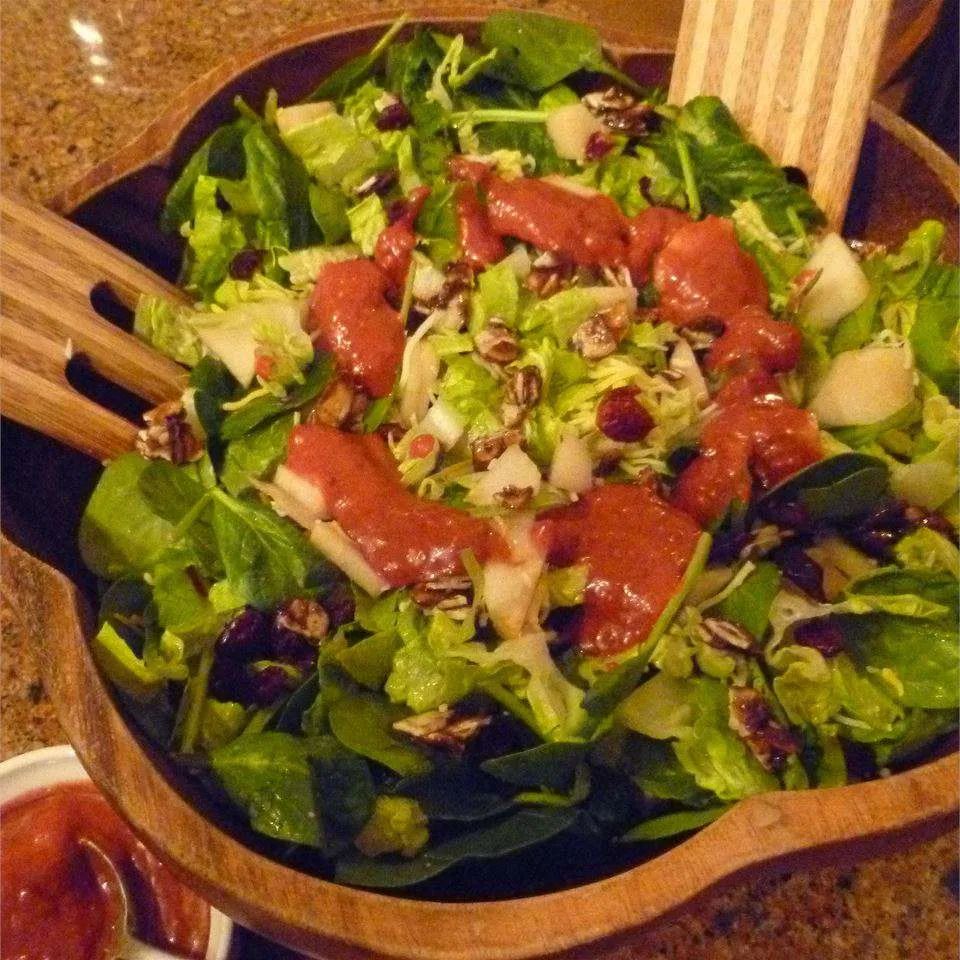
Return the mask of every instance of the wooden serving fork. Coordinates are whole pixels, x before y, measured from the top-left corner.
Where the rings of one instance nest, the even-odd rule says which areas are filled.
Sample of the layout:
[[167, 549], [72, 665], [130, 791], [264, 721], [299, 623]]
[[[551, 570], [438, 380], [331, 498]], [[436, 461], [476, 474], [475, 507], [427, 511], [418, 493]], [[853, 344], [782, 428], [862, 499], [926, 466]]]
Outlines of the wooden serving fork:
[[669, 102], [681, 104], [698, 94], [719, 95], [745, 130], [777, 163], [801, 168], [809, 179], [810, 190], [834, 228], [841, 227], [857, 165], [892, 0], [685, 0], [669, 93]]
[[101, 460], [109, 459], [133, 447], [137, 426], [78, 392], [67, 381], [66, 368], [71, 356], [84, 356], [97, 374], [155, 404], [178, 397], [187, 383], [187, 371], [98, 314], [93, 303], [102, 292], [132, 311], [141, 293], [158, 295], [185, 303], [184, 293], [140, 264], [79, 227], [37, 205], [4, 195], [0, 200], [0, 400], [3, 415]]

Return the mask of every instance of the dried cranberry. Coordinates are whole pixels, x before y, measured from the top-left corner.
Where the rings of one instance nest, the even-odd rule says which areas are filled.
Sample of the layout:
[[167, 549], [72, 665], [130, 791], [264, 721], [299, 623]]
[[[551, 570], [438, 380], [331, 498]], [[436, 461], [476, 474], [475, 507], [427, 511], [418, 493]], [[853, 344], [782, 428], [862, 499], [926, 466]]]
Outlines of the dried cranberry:
[[355, 193], [358, 198], [364, 198], [372, 194], [376, 194], [381, 196], [387, 193], [394, 185], [397, 181], [398, 175], [396, 170], [392, 169], [387, 169], [374, 174], [369, 177], [356, 189]]
[[787, 579], [810, 597], [821, 602], [826, 600], [823, 587], [823, 571], [821, 566], [809, 556], [801, 546], [794, 544], [788, 544], [771, 551], [770, 558], [781, 570]]
[[261, 706], [269, 706], [287, 693], [293, 687], [292, 679], [283, 667], [276, 665], [270, 665], [257, 672], [250, 680], [250, 688], [252, 701]]
[[740, 530], [736, 531], [727, 530], [718, 532], [714, 537], [711, 545], [708, 562], [712, 564], [727, 564], [739, 558], [741, 552], [751, 540], [750, 532]]
[[785, 501], [772, 497], [761, 503], [760, 512], [764, 519], [782, 528], [789, 529], [802, 529], [810, 524], [810, 515], [805, 506], [795, 501]]
[[584, 153], [586, 160], [595, 161], [599, 160], [607, 154], [613, 147], [613, 141], [604, 133], [599, 131], [595, 131], [589, 135], [585, 148]]
[[216, 642], [215, 649], [218, 658], [223, 657], [240, 661], [248, 661], [268, 655], [270, 621], [266, 614], [252, 607], [246, 607], [224, 627]]
[[239, 702], [246, 706], [253, 702], [251, 680], [246, 663], [238, 660], [226, 658], [219, 658], [214, 661], [209, 680], [209, 692], [212, 697], [219, 700]]
[[381, 131], [390, 131], [405, 128], [412, 122], [412, 115], [404, 103], [398, 99], [386, 106], [378, 115], [375, 121], [376, 128]]
[[911, 523], [921, 527], [926, 527], [952, 540], [956, 539], [957, 533], [950, 521], [941, 514], [934, 512], [927, 512], [918, 507], [910, 506], [905, 509], [905, 517]]
[[788, 182], [806, 189], [809, 187], [809, 181], [807, 176], [803, 170], [796, 166], [783, 166], [782, 170]]
[[844, 637], [843, 632], [836, 620], [831, 617], [821, 617], [802, 622], [796, 625], [793, 630], [793, 639], [795, 643], [818, 650], [825, 658], [832, 658], [844, 651]]
[[261, 266], [263, 260], [264, 252], [258, 249], [248, 248], [237, 253], [231, 261], [229, 268], [229, 274], [233, 279], [242, 280], [250, 280]]
[[405, 198], [398, 198], [386, 204], [385, 211], [386, 218], [389, 224], [394, 224], [401, 220], [406, 214], [408, 208], [408, 204]]
[[355, 616], [355, 600], [349, 585], [343, 582], [337, 582], [332, 585], [323, 599], [323, 605], [329, 617], [331, 630], [335, 630], [341, 626], [352, 621]]
[[608, 438], [621, 442], [636, 442], [643, 439], [654, 425], [654, 420], [636, 398], [637, 390], [631, 387], [623, 387], [608, 391], [599, 404], [596, 417], [597, 428]]

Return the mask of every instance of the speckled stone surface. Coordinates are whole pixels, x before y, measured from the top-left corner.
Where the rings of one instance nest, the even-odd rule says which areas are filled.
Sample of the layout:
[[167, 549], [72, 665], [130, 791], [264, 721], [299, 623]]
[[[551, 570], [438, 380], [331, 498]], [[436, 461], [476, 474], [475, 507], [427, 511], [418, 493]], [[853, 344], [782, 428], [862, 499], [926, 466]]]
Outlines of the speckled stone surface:
[[[164, 0], [9, 0], [0, 7], [0, 68], [2, 72], [2, 145], [0, 163], [3, 189], [44, 201], [140, 131], [178, 91], [216, 63], [227, 52], [263, 42], [303, 22], [332, 15], [338, 6], [325, 0], [236, 0], [187, 4]], [[945, 960], [958, 956], [957, 837], [955, 833], [858, 866], [847, 864], [730, 887], [663, 926], [615, 946], [585, 950], [576, 956], [585, 960], [808, 960]], [[42, 686], [29, 643], [14, 608], [0, 601], [0, 711], [0, 756], [5, 757], [64, 739]], [[241, 933], [233, 953], [237, 960], [279, 960], [293, 955]], [[590, 10], [600, 21], [617, 1], [526, 3], [507, 3], [558, 12]], [[677, 4], [651, 1], [650, 12], [668, 32], [677, 21]], [[354, 0], [351, 13], [385, 6], [372, 0]]]

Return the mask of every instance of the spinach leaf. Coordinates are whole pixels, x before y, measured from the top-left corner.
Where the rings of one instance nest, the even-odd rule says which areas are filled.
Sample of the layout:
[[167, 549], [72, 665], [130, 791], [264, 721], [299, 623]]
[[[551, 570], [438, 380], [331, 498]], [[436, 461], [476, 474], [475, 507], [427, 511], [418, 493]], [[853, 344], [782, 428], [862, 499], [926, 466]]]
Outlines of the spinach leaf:
[[619, 842], [625, 843], [660, 840], [699, 829], [717, 819], [731, 807], [726, 805], [713, 807], [702, 810], [694, 810], [677, 811], [656, 817], [639, 824], [619, 838]]
[[168, 192], [161, 215], [160, 225], [163, 232], [172, 233], [178, 231], [182, 224], [192, 219], [194, 187], [198, 178], [206, 174], [225, 177], [242, 177], [244, 170], [242, 141], [250, 122], [248, 118], [240, 118], [215, 130], [193, 154]]
[[409, 18], [404, 14], [396, 20], [370, 50], [348, 61], [334, 71], [322, 81], [306, 99], [310, 101], [339, 100], [358, 86], [373, 72], [379, 60], [388, 50], [392, 50], [391, 43]]
[[194, 405], [203, 428], [209, 437], [216, 437], [219, 433], [225, 414], [222, 408], [224, 403], [230, 400], [239, 386], [223, 363], [207, 355], [191, 370], [190, 384], [194, 391]]
[[231, 441], [227, 446], [220, 478], [222, 484], [232, 496], [238, 496], [251, 486], [250, 478], [261, 479], [273, 470], [286, 454], [288, 436], [294, 425], [294, 414], [289, 414], [267, 422], [263, 425]]
[[[482, 41], [487, 50], [496, 48], [498, 55], [490, 70], [506, 80], [534, 90], [543, 90], [559, 82], [571, 74], [583, 69], [607, 73], [616, 72], [604, 59], [598, 34], [590, 27], [541, 14], [517, 11], [497, 11], [488, 16], [481, 30]], [[635, 86], [628, 78], [628, 85]]]
[[493, 860], [543, 842], [567, 830], [577, 820], [577, 811], [569, 808], [540, 808], [521, 810], [450, 840], [445, 841], [409, 860], [364, 857], [358, 854], [345, 855], [338, 860], [335, 875], [337, 881], [358, 886], [388, 888], [406, 887], [422, 882], [441, 873], [461, 861]]
[[260, 833], [278, 839], [320, 848], [323, 844], [323, 826], [318, 809], [315, 776], [311, 761], [322, 738], [298, 738], [281, 732], [262, 732], [255, 734], [245, 734], [211, 753], [210, 758], [213, 769], [233, 802], [246, 812], [252, 827]]
[[775, 564], [765, 561], [759, 563], [739, 587], [717, 605], [716, 610], [720, 617], [743, 626], [752, 636], [758, 639], [762, 638], [769, 622], [769, 612], [774, 598], [779, 590], [781, 577], [780, 572]]
[[319, 674], [315, 671], [295, 689], [272, 720], [270, 724], [270, 729], [293, 734], [301, 732], [303, 716], [306, 711], [316, 700], [319, 690]]
[[220, 432], [221, 437], [225, 440], [235, 440], [264, 423], [285, 413], [293, 411], [319, 396], [329, 383], [333, 374], [333, 363], [330, 355], [320, 355], [307, 372], [303, 383], [293, 388], [284, 399], [280, 399], [272, 395], [259, 397], [230, 412], [224, 420]]
[[789, 505], [800, 505], [806, 512], [807, 518], [812, 521], [837, 521], [851, 519], [864, 514], [874, 507], [887, 488], [889, 470], [882, 460], [860, 453], [843, 453], [818, 462], [795, 475], [763, 496], [757, 505], [762, 516], [776, 518]]
[[279, 517], [268, 507], [254, 501], [236, 499], [219, 489], [212, 491], [212, 525], [217, 545], [229, 585], [237, 597], [254, 606], [265, 608], [294, 595], [303, 587], [306, 577], [319, 557], [299, 530], [289, 521]]
[[[680, 111], [675, 121], [666, 121], [659, 131], [647, 137], [644, 142], [675, 178], [692, 181], [696, 200], [703, 212], [730, 216], [735, 201], [751, 200], [757, 205], [767, 226], [779, 236], [792, 235], [794, 217], [808, 226], [821, 224], [825, 218], [805, 189], [788, 181], [784, 172], [758, 147], [747, 141], [727, 107], [717, 97], [701, 96], [689, 101]], [[695, 213], [694, 203], [690, 203], [691, 212]]]
[[375, 761], [402, 776], [407, 776], [427, 772], [432, 765], [425, 755], [412, 745], [401, 740], [393, 734], [392, 723], [408, 714], [405, 710], [390, 705], [383, 699], [368, 693], [356, 693], [343, 689], [338, 692], [328, 708], [328, 720], [332, 733], [347, 748], [362, 756]]
[[394, 655], [400, 644], [398, 636], [392, 631], [383, 631], [368, 636], [345, 648], [336, 655], [336, 662], [352, 679], [362, 686], [374, 691], [382, 690], [392, 668]]
[[459, 763], [454, 765], [440, 766], [430, 773], [403, 779], [395, 787], [397, 793], [416, 799], [429, 819], [456, 822], [470, 822], [482, 820], [501, 814], [513, 806], [513, 801], [494, 790], [494, 782], [471, 767]]
[[152, 463], [133, 452], [121, 456], [108, 465], [101, 476], [81, 519], [79, 535], [80, 552], [86, 566], [99, 576], [111, 580], [138, 575], [149, 570], [160, 554], [173, 543], [175, 525], [157, 512], [140, 490], [140, 479]]
[[321, 737], [310, 759], [314, 770], [324, 822], [328, 829], [336, 829], [351, 836], [361, 829], [373, 812], [376, 794], [372, 776], [365, 760], [352, 751], [346, 749], [332, 736]]
[[586, 755], [587, 745], [583, 743], [557, 742], [543, 744], [521, 751], [494, 758], [481, 763], [481, 769], [486, 773], [511, 785], [533, 788], [538, 787], [558, 791], [569, 788], [575, 772]]
[[185, 640], [198, 640], [217, 635], [231, 613], [216, 610], [203, 591], [204, 585], [197, 570], [198, 559], [190, 548], [181, 547], [172, 549], [163, 554], [152, 570], [153, 588], [153, 600], [156, 606], [158, 622], [165, 629]]

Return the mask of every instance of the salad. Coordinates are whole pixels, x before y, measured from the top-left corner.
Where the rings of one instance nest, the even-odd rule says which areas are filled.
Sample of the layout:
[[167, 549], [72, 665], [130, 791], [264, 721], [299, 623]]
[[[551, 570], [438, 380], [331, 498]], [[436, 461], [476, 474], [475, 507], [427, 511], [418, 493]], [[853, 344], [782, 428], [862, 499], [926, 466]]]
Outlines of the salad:
[[136, 723], [257, 833], [269, 852], [347, 884], [426, 891], [440, 873], [463, 896], [472, 877], [505, 875], [521, 893], [596, 874], [710, 822], [740, 799], [763, 791], [808, 789], [871, 778], [912, 760], [958, 723], [958, 269], [939, 260], [943, 225], [923, 222], [894, 250], [829, 233], [798, 169], [781, 169], [743, 136], [724, 104], [710, 96], [673, 106], [608, 63], [591, 29], [536, 14], [499, 11], [483, 23], [479, 43], [396, 22], [369, 52], [339, 68], [300, 104], [245, 103], [195, 151], [167, 196], [162, 225], [185, 240], [181, 281], [192, 306], [144, 297], [134, 327], [146, 342], [191, 368], [189, 390], [146, 414], [136, 450], [107, 464], [81, 521], [81, 553], [104, 584], [93, 654]]

